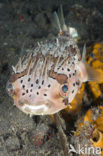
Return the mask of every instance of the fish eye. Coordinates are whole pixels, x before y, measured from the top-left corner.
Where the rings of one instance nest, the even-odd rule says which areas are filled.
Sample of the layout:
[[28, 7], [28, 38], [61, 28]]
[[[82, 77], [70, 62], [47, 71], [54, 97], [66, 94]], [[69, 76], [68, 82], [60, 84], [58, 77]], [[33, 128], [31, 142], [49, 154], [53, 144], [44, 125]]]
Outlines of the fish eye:
[[9, 95], [12, 96], [14, 95], [14, 89], [12, 83], [8, 82], [7, 81], [6, 89]]
[[69, 83], [65, 83], [65, 84], [60, 85], [60, 89], [59, 92], [62, 97], [68, 97], [70, 91], [69, 90]]
[[64, 93], [68, 92], [68, 86], [67, 85], [63, 85], [62, 88], [62, 90]]

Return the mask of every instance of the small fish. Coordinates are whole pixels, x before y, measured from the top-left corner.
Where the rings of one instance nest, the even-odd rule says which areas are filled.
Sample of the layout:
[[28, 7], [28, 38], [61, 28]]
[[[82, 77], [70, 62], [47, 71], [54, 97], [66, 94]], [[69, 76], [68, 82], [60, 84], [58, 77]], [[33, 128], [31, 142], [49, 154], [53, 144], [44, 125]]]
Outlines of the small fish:
[[83, 53], [81, 58], [80, 51], [73, 37], [69, 32], [65, 24], [62, 9], [61, 10], [61, 18], [58, 17], [57, 13], [55, 13], [56, 22], [58, 29], [59, 27], [59, 32], [58, 36], [53, 39], [44, 42], [40, 42], [33, 52], [26, 56], [20, 58], [17, 64], [13, 69], [13, 73], [7, 83], [6, 90], [7, 88], [8, 93], [13, 99], [16, 106], [22, 111], [28, 114], [33, 115], [48, 115], [56, 113], [70, 105], [75, 96], [80, 88], [82, 83], [88, 81], [92, 80], [94, 81], [98, 81], [103, 78], [101, 74], [93, 69], [85, 62], [86, 49], [84, 45]]

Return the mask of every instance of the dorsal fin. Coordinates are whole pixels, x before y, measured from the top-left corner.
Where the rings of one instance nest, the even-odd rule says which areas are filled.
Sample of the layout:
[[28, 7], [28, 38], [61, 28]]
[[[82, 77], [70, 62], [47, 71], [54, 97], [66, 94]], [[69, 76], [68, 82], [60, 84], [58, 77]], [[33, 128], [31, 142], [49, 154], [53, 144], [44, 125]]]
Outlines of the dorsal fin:
[[62, 4], [58, 10], [58, 14], [57, 12], [54, 12], [54, 16], [53, 25], [58, 29], [60, 33], [64, 31], [68, 31], [67, 27], [65, 23], [63, 12], [62, 6]]
[[68, 31], [67, 26], [66, 26], [63, 12], [63, 8], [61, 4], [60, 7], [58, 10], [58, 15], [61, 27], [62, 31]]
[[54, 16], [53, 25], [55, 26], [57, 30], [59, 30], [60, 33], [62, 30], [59, 18], [56, 11], [55, 13], [54, 11]]

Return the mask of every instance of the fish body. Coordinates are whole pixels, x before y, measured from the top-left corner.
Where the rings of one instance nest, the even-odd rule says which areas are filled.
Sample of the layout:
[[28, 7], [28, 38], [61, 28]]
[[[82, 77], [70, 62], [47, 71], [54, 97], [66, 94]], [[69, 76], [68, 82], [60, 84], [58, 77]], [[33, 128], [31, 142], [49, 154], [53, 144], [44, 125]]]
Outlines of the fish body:
[[48, 115], [56, 113], [70, 105], [70, 104], [74, 98], [80, 88], [82, 83], [88, 81], [88, 75], [87, 70], [79, 51], [78, 47], [73, 38], [66, 28], [65, 24], [64, 23], [62, 31], [60, 27], [60, 31], [58, 35], [58, 36], [51, 40], [39, 43], [33, 52], [19, 60], [19, 61], [15, 67], [13, 67], [13, 73], [10, 78], [10, 79], [7, 84], [7, 88], [9, 95], [11, 95], [14, 101], [14, 103], [19, 109], [28, 114], [33, 115]]

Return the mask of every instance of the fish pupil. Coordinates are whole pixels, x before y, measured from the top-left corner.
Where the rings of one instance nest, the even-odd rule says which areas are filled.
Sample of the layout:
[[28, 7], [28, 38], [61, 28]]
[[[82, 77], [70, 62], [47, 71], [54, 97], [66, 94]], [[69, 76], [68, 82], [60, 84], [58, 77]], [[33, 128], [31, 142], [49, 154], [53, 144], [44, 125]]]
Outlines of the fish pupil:
[[68, 90], [68, 87], [69, 86], [65, 85], [62, 87], [62, 90], [65, 94]]

